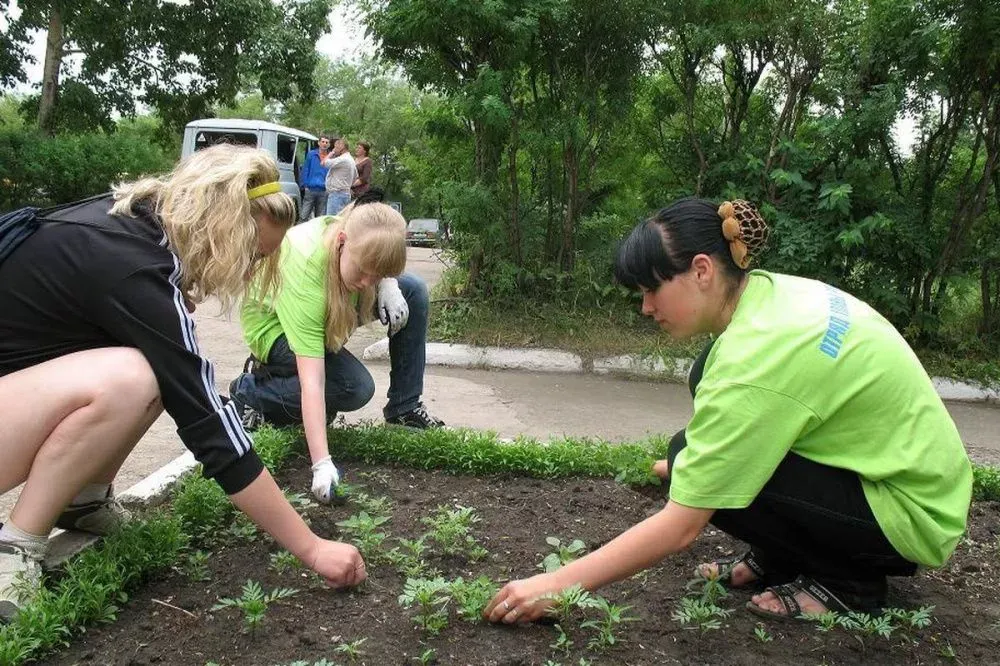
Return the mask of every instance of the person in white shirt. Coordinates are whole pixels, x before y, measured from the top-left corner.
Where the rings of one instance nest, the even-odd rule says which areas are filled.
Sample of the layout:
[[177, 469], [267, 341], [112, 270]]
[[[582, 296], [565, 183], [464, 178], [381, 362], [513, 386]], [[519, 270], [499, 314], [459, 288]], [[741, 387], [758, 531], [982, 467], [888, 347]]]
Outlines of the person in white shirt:
[[326, 215], [337, 215], [351, 200], [351, 187], [358, 175], [356, 164], [350, 153], [347, 141], [342, 138], [336, 138], [333, 143], [333, 148], [330, 154], [322, 163], [328, 170], [326, 179], [327, 201]]

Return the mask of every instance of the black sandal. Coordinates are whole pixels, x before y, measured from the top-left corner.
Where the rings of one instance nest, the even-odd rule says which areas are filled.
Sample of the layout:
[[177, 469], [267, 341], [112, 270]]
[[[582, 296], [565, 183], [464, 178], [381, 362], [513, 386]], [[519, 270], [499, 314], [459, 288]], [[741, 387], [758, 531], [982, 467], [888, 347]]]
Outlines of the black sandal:
[[851, 607], [827, 588], [812, 578], [805, 576], [799, 576], [793, 582], [766, 587], [763, 592], [772, 592], [782, 605], [785, 612], [775, 612], [767, 610], [755, 604], [752, 600], [747, 602], [746, 607], [751, 613], [768, 619], [787, 620], [809, 620], [802, 613], [801, 607], [795, 598], [797, 594], [804, 592], [825, 607], [827, 611], [833, 611], [839, 613], [847, 613], [857, 609]]
[[[748, 551], [740, 555], [728, 560], [715, 561], [709, 564], [715, 564], [717, 572], [716, 579], [727, 588], [736, 589], [748, 588], [758, 584], [765, 578], [766, 574], [764, 570], [756, 560], [752, 551]], [[732, 576], [734, 569], [741, 563], [746, 565], [757, 578], [751, 582], [738, 586], [733, 585]], [[711, 577], [705, 575], [702, 571], [703, 564], [695, 568], [695, 577], [707, 580]]]

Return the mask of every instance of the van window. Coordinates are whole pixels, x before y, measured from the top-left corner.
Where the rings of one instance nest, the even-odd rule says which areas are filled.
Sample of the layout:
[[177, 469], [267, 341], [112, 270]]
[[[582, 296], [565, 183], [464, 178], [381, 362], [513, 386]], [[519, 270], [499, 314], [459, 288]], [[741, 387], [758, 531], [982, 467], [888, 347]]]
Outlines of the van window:
[[228, 130], [198, 130], [195, 137], [194, 151], [198, 151], [217, 144], [224, 143], [254, 147], [258, 145], [256, 133], [243, 132]]
[[296, 146], [296, 140], [294, 137], [282, 134], [278, 134], [277, 139], [277, 144], [276, 155], [279, 162], [287, 164], [291, 164], [294, 162]]

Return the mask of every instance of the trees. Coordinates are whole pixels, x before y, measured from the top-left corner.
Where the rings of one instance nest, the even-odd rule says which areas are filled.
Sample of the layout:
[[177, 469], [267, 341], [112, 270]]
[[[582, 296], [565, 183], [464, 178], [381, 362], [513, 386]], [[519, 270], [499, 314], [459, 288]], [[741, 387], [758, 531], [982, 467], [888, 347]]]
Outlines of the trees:
[[[38, 125], [49, 132], [57, 129], [59, 99], [72, 82], [90, 92], [105, 120], [117, 113], [131, 115], [139, 103], [154, 108], [171, 130], [194, 118], [205, 115], [214, 104], [231, 102], [242, 87], [254, 82], [267, 99], [287, 100], [295, 96], [309, 97], [313, 92], [312, 75], [317, 59], [315, 43], [328, 29], [327, 16], [334, 0], [286, 0], [279, 5], [269, 0], [220, 0], [179, 3], [162, 0], [20, 0], [21, 15], [11, 23], [3, 37], [4, 55], [0, 60], [0, 85], [26, 80], [24, 50], [30, 29], [45, 32], [46, 46], [37, 116]], [[64, 71], [69, 56], [80, 57], [79, 71]]]

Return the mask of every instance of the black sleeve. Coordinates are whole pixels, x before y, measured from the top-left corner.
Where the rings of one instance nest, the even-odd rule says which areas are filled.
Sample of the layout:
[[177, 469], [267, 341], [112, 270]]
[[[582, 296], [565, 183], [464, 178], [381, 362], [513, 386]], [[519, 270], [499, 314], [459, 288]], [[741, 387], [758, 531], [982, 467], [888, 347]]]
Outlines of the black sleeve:
[[175, 263], [173, 269], [161, 264], [141, 268], [119, 281], [100, 300], [97, 322], [114, 338], [124, 345], [139, 348], [155, 373], [165, 410], [175, 420], [180, 438], [203, 466], [205, 476], [216, 480], [227, 494], [239, 492], [257, 478], [263, 468], [242, 425], [234, 405], [216, 392], [213, 366], [199, 351], [193, 319], [187, 311], [177, 283], [180, 274], [179, 265]]

